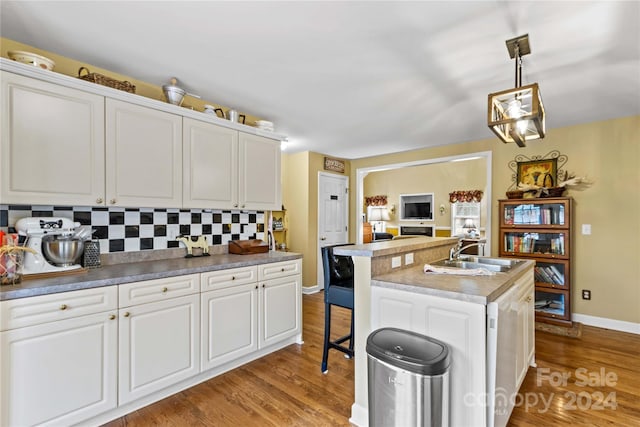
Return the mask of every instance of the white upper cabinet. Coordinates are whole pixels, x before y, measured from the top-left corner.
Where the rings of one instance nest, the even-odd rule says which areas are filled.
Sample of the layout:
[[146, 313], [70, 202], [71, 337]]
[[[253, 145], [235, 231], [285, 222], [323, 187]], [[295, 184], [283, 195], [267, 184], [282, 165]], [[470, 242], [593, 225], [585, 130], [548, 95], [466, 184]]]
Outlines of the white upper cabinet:
[[107, 98], [106, 103], [106, 205], [149, 207], [182, 207], [182, 117], [177, 115], [142, 106]]
[[0, 203], [81, 206], [120, 206], [125, 207], [281, 210], [280, 141], [252, 134], [262, 131], [235, 123], [212, 118], [201, 113], [82, 81], [55, 73], [46, 73], [30, 68], [26, 71], [11, 62], [1, 60], [3, 68], [14, 72], [0, 70], [2, 112], [0, 122]]
[[183, 207], [194, 207], [228, 209], [272, 210], [281, 208], [280, 142], [254, 135], [247, 134], [202, 121], [184, 118], [183, 146], [184, 196]]
[[201, 208], [238, 209], [238, 131], [226, 128], [209, 123], [188, 118], [184, 118], [183, 129], [183, 204], [185, 208]]
[[1, 144], [1, 158], [0, 198], [2, 203], [21, 204], [56, 204], [89, 205], [101, 204], [104, 197], [104, 97], [11, 73], [0, 71], [2, 85]]
[[239, 138], [239, 208], [244, 209], [269, 210], [278, 210], [282, 208], [281, 197], [281, 158], [280, 141], [276, 141], [255, 135], [240, 133]]

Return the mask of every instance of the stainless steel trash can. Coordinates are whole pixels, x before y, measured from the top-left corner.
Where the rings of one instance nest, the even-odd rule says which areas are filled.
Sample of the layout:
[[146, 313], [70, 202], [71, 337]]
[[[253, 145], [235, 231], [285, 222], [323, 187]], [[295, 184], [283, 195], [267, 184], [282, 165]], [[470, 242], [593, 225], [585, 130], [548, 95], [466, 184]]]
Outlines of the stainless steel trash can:
[[368, 365], [368, 399], [369, 427], [449, 426], [449, 379], [450, 351], [446, 344], [433, 338], [413, 332], [394, 328], [383, 328], [370, 333], [366, 346]]

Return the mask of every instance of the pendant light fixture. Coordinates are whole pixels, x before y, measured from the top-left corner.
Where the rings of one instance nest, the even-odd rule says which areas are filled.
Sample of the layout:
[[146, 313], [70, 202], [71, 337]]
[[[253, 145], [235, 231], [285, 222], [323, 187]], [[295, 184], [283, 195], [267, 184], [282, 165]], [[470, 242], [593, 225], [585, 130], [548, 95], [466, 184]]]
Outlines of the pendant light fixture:
[[515, 88], [493, 93], [488, 95], [488, 127], [505, 143], [515, 142], [519, 147], [524, 147], [527, 140], [542, 139], [545, 135], [545, 112], [537, 82], [522, 87], [522, 56], [531, 53], [528, 34], [505, 41], [511, 58], [515, 60]]

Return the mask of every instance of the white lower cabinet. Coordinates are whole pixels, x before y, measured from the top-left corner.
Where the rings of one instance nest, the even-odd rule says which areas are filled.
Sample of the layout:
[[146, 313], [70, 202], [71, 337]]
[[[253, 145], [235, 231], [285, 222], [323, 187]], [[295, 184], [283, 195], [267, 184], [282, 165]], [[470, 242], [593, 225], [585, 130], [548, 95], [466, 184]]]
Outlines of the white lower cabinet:
[[301, 279], [300, 275], [294, 275], [281, 278], [268, 280], [261, 283], [260, 288], [261, 293], [260, 300], [261, 315], [260, 316], [261, 324], [259, 336], [259, 347], [262, 348], [282, 340], [299, 334], [301, 330]]
[[242, 284], [203, 293], [201, 297], [202, 317], [202, 355], [201, 362], [203, 371], [210, 369], [256, 351], [258, 347], [258, 286], [256, 282], [248, 284]]
[[295, 336], [301, 334], [301, 259], [265, 264], [255, 267], [245, 267], [218, 271], [202, 274], [202, 298], [201, 302], [202, 334], [202, 371], [216, 367]]
[[371, 286], [371, 330], [386, 327], [394, 327], [414, 331], [437, 339], [446, 343], [450, 350], [450, 426], [484, 426], [486, 421], [486, 410], [484, 400], [486, 392], [486, 311], [484, 305], [458, 300], [375, 286]]
[[[194, 275], [140, 282], [120, 286], [120, 300], [130, 299], [132, 295], [139, 295], [142, 300], [153, 298], [155, 288], [155, 302], [146, 303], [120, 308], [118, 312], [119, 322], [119, 361], [118, 388], [119, 404], [125, 404], [200, 373], [200, 314], [199, 275]], [[191, 295], [172, 297], [171, 292], [179, 294], [192, 291]]]
[[[13, 300], [1, 301], [2, 314], [13, 313], [10, 319], [4, 322], [0, 334], [0, 375], [2, 386], [0, 415], [0, 426], [56, 426], [80, 423], [117, 406], [117, 361], [118, 333], [116, 313], [117, 300], [115, 287], [72, 292]], [[92, 307], [102, 312], [91, 314]]]
[[225, 370], [237, 367], [248, 361], [295, 342], [301, 343], [301, 259], [261, 265], [193, 274], [0, 302], [0, 426], [25, 426], [98, 425], [219, 374], [212, 368], [225, 364]]
[[371, 286], [371, 331], [387, 326], [414, 331], [443, 341], [449, 346], [451, 359], [450, 368], [450, 426], [506, 426], [514, 404], [514, 399], [530, 365], [534, 364], [534, 321], [533, 298], [534, 287], [533, 266], [522, 274], [509, 289], [488, 305], [466, 301], [377, 286]]

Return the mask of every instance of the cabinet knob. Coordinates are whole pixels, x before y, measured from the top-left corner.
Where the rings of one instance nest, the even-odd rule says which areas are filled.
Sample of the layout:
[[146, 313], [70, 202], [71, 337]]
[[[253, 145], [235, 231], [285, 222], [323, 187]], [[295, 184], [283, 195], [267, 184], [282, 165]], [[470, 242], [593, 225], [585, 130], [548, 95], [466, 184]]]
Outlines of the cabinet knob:
[[281, 268], [281, 272], [284, 272], [285, 270], [285, 268]]
[[103, 202], [103, 198], [97, 198], [96, 201], [97, 204], [102, 204]]
[[245, 208], [245, 204], [244, 203], [241, 207], [241, 208]]
[[324, 241], [328, 238], [324, 237], [321, 237], [320, 240], [322, 241]]
[[123, 316], [125, 317], [129, 317], [130, 315], [130, 313], [129, 312], [125, 312]]
[[257, 284], [255, 287], [255, 289], [258, 289], [259, 288]]
[[262, 284], [262, 288], [265, 288], [267, 286], [264, 284]]
[[526, 302], [530, 302], [532, 301], [532, 297], [531, 296], [527, 296], [526, 301]]
[[238, 207], [238, 204], [237, 203], [232, 206], [236, 208]]
[[65, 310], [69, 307], [65, 304], [62, 304], [60, 307], [60, 310]]
[[110, 199], [109, 203], [112, 204], [116, 204], [116, 199]]
[[116, 318], [117, 317], [113, 314], [112, 313], [109, 317], [110, 320], [115, 320]]
[[235, 280], [236, 279], [234, 275], [233, 277], [232, 275], [231, 280]]
[[165, 293], [169, 290], [168, 289], [167, 287], [163, 287], [162, 290], [163, 293]]

